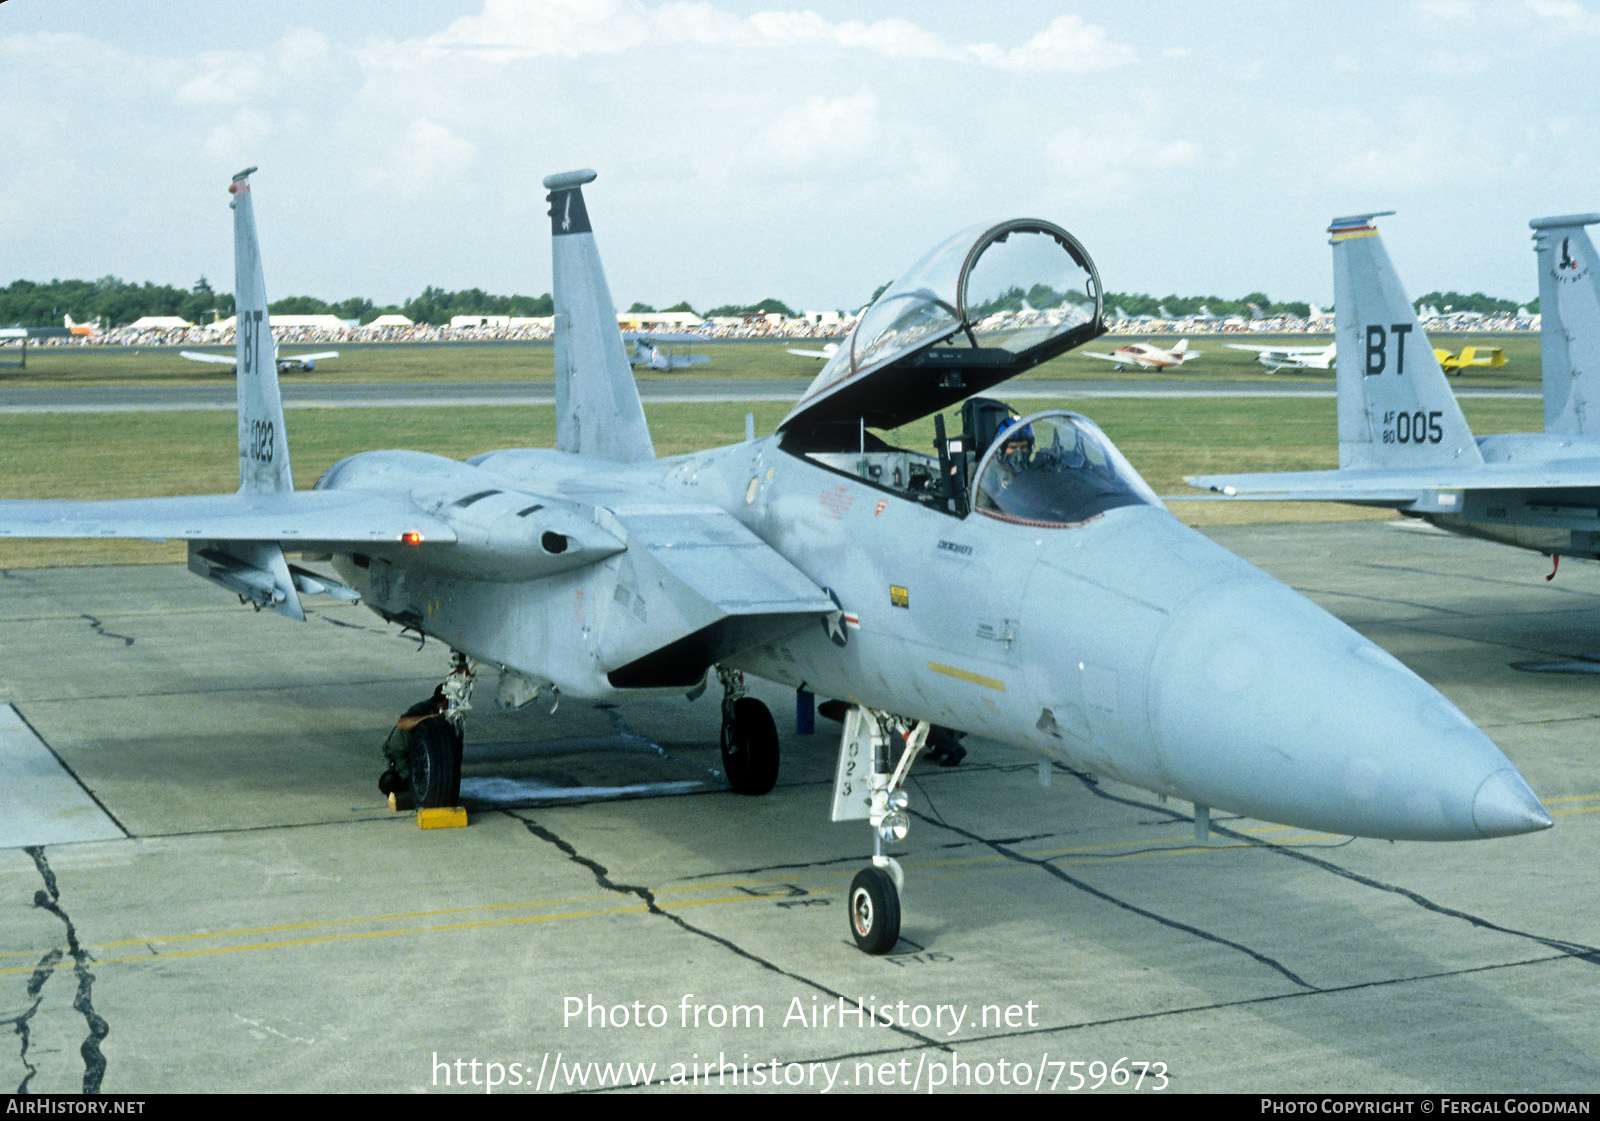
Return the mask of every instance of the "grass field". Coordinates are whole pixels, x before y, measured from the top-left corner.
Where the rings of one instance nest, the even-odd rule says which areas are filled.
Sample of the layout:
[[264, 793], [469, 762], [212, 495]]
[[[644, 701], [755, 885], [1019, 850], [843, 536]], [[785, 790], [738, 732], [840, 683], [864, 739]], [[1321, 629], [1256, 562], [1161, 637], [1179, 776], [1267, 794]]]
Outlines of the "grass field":
[[[228, 411], [0, 415], [0, 496], [12, 498], [108, 498], [228, 492], [238, 488], [235, 419]], [[1029, 411], [1067, 407], [1093, 417], [1160, 495], [1192, 494], [1182, 476], [1227, 471], [1310, 470], [1337, 466], [1333, 399], [1269, 398], [1101, 399], [1028, 403]], [[553, 407], [436, 409], [294, 409], [287, 417], [297, 487], [308, 487], [332, 462], [359, 451], [402, 446], [459, 458], [501, 447], [551, 447], [555, 441]], [[549, 346], [466, 346], [371, 348], [363, 380], [445, 380], [445, 366], [466, 382], [510, 378], [531, 354], [549, 378]], [[771, 432], [790, 408], [786, 403], [716, 404], [646, 406], [657, 453], [668, 456], [740, 441], [746, 413], [754, 412], [757, 433]], [[14, 541], [0, 543], [0, 568], [60, 564], [182, 561], [183, 543]], [[129, 352], [81, 350], [48, 354], [69, 370], [45, 380], [46, 363], [29, 356], [29, 382], [164, 382], [157, 360]], [[1178, 502], [1172, 510], [1190, 524], [1331, 520], [1392, 514], [1324, 504]], [[816, 370], [815, 361], [792, 358], [776, 344], [729, 344], [712, 350], [714, 365], [737, 377], [802, 377]], [[1474, 432], [1536, 431], [1543, 425], [1539, 400], [1466, 400], [1462, 404]], [[904, 447], [932, 450], [932, 417], [888, 435]], [[1214, 380], [1255, 380], [1252, 355], [1226, 351], [1244, 361], [1238, 377], [1195, 362], [1187, 376]], [[227, 382], [211, 372], [174, 358], [181, 368], [171, 377]], [[1059, 366], [1094, 360], [1068, 357], [1049, 364], [1043, 376], [1082, 377]], [[1538, 364], [1536, 336], [1531, 357], [1522, 353], [1498, 374]]]

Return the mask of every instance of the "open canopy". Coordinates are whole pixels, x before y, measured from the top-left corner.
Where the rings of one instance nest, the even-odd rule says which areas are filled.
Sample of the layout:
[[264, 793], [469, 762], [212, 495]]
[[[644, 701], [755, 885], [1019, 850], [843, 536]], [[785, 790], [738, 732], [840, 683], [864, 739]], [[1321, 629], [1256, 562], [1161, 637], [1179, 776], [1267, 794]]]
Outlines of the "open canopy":
[[1096, 267], [1078, 241], [1058, 226], [1040, 220], [1021, 219], [967, 229], [937, 246], [894, 283], [865, 311], [846, 344], [833, 356], [779, 428], [816, 430], [838, 425], [892, 428], [940, 410], [1103, 333], [1102, 294]]

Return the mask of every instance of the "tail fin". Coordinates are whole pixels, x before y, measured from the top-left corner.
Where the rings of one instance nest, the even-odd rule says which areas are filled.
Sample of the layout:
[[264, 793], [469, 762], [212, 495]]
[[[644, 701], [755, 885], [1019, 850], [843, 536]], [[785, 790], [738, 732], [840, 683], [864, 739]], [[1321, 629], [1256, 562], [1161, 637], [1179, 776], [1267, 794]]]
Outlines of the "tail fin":
[[654, 450], [583, 199], [581, 187], [596, 178], [594, 171], [583, 170], [549, 176], [542, 182], [551, 193], [553, 298], [555, 306], [555, 374], [558, 450], [629, 462], [654, 459]]
[[[249, 182], [253, 167], [235, 175], [229, 188], [234, 219], [235, 255], [236, 365], [240, 494], [292, 493], [293, 486], [281, 398]], [[268, 607], [295, 620], [305, 619], [292, 572], [277, 541], [223, 541], [189, 540], [188, 569], [236, 593], [259, 608]]]
[[286, 492], [294, 490], [264, 279], [248, 177], [258, 169], [252, 167], [235, 175], [229, 189], [234, 219], [235, 263], [236, 360], [240, 493]]
[[1545, 430], [1552, 433], [1589, 434], [1600, 432], [1600, 266], [1595, 249], [1583, 227], [1600, 221], [1600, 214], [1589, 213], [1531, 220], [1538, 267]]
[[1371, 220], [1391, 211], [1336, 218], [1329, 229], [1333, 251], [1340, 468], [1403, 467], [1480, 464], [1483, 458]]

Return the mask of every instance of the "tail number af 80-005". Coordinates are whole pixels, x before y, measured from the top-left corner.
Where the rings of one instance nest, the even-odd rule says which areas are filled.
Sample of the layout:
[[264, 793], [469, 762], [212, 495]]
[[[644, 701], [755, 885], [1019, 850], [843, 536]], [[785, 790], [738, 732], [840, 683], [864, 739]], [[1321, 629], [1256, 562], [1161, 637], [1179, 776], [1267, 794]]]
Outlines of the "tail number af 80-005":
[[1440, 443], [1443, 437], [1442, 426], [1442, 411], [1436, 410], [1426, 412], [1420, 410], [1413, 412], [1389, 412], [1384, 415], [1383, 443], [1412, 443]]

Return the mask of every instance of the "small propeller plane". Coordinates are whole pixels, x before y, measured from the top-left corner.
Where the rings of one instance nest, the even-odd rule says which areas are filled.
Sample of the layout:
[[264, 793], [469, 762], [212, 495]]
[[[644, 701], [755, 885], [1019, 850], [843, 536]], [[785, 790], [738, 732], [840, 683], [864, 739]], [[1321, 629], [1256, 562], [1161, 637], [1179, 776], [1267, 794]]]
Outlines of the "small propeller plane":
[[1133, 343], [1118, 348], [1110, 354], [1090, 351], [1080, 352], [1084, 356], [1115, 362], [1117, 371], [1131, 365], [1144, 368], [1163, 369], [1175, 368], [1200, 356], [1203, 352], [1189, 350], [1187, 337], [1169, 350], [1145, 342]]
[[669, 371], [687, 368], [709, 362], [709, 356], [676, 353], [667, 348], [674, 345], [705, 343], [701, 336], [685, 334], [649, 334], [629, 332], [622, 337], [630, 344], [629, 363], [634, 366], [640, 366], [659, 371]]
[[[339, 352], [331, 351], [278, 357], [276, 344], [272, 349], [272, 357], [278, 373], [301, 372], [313, 372], [316, 362], [339, 357]], [[236, 369], [237, 361], [235, 356], [198, 351], [180, 351], [179, 356], [188, 360], [228, 366]]]
[[1241, 344], [1226, 344], [1229, 348], [1255, 352], [1259, 363], [1273, 373], [1286, 369], [1309, 369], [1332, 370], [1336, 364], [1337, 347], [1335, 343], [1324, 347], [1294, 347]]
[[[1032, 218], [975, 226], [939, 244], [875, 301], [774, 434], [713, 450], [658, 460], [625, 353], [582, 191], [596, 174], [583, 170], [546, 177], [552, 216], [557, 448], [490, 451], [463, 462], [409, 450], [360, 452], [332, 465], [309, 491], [293, 487], [247, 172], [231, 183], [237, 267], [240, 491], [235, 494], [102, 502], [0, 502], [0, 534], [187, 539], [190, 569], [255, 605], [300, 619], [306, 594], [358, 596], [383, 619], [439, 639], [454, 652], [444, 695], [459, 720], [479, 678], [508, 706], [557, 693], [597, 702], [700, 693], [713, 674], [722, 687], [722, 761], [733, 791], [765, 794], [779, 775], [779, 741], [770, 711], [743, 691], [744, 672], [819, 694], [845, 710], [832, 816], [869, 824], [874, 855], [848, 888], [848, 927], [864, 952], [889, 953], [899, 937], [904, 870], [888, 849], [910, 826], [904, 780], [928, 739], [964, 731], [1032, 749], [1051, 761], [1196, 803], [1198, 824], [1212, 806], [1270, 821], [1358, 836], [1437, 840], [1500, 837], [1549, 827], [1552, 819], [1502, 752], [1428, 684], [1341, 622], [1175, 519], [1097, 425], [1059, 409], [1022, 416], [982, 392], [1104, 332], [1101, 280], [1087, 251], [1062, 227]], [[419, 804], [450, 804], [459, 783], [458, 740], [418, 736], [409, 781]], [[974, 328], [997, 297], [1041, 285], [1060, 295], [1059, 315], [981, 335]], [[933, 452], [891, 444], [877, 434], [934, 415]], [[287, 561], [286, 553], [329, 562], [338, 576]], [[959, 406], [959, 431], [947, 432], [943, 410]]]
[[1447, 375], [1462, 373], [1463, 369], [1471, 367], [1500, 368], [1506, 366], [1506, 358], [1502, 347], [1469, 347], [1462, 348], [1459, 354], [1443, 349], [1435, 349], [1434, 353], [1441, 367]]
[[1374, 220], [1392, 211], [1337, 218], [1330, 227], [1336, 298], [1336, 342], [1348, 359], [1337, 370], [1339, 469], [1329, 471], [1193, 476], [1190, 485], [1240, 499], [1333, 501], [1394, 509], [1448, 530], [1559, 556], [1600, 558], [1600, 411], [1600, 262], [1583, 226], [1600, 221], [1600, 215], [1584, 214], [1531, 220], [1539, 273], [1545, 432], [1473, 436], [1384, 247]]
[[813, 358], [823, 361], [833, 360], [840, 348], [840, 344], [836, 342], [828, 342], [818, 349], [797, 348], [793, 347], [786, 348], [787, 353], [797, 356]]

